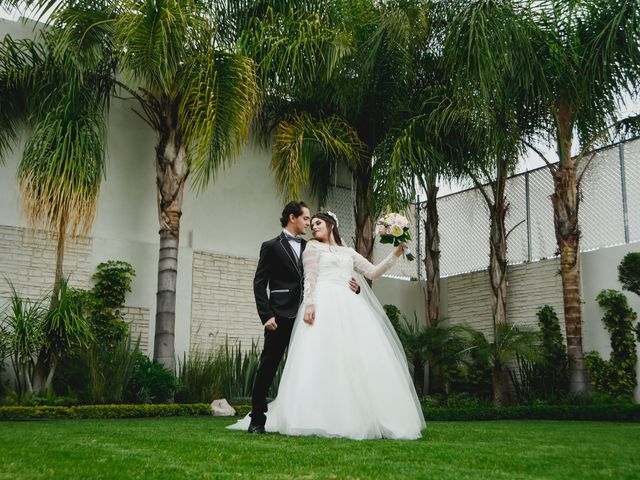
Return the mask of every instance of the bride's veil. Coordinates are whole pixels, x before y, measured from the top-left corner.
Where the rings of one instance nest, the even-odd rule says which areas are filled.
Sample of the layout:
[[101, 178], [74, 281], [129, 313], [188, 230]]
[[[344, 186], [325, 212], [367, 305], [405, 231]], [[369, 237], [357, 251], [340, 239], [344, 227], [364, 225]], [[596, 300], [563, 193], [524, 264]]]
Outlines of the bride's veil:
[[410, 390], [417, 409], [420, 415], [423, 428], [425, 424], [419, 399], [416, 394], [412, 379], [409, 373], [409, 369], [404, 349], [400, 340], [393, 326], [389, 320], [382, 306], [373, 292], [368, 283], [361, 274], [354, 272], [353, 274], [357, 281], [361, 290], [359, 295], [367, 302], [375, 314], [374, 317], [378, 323], [400, 364], [404, 366], [402, 370], [404, 379], [407, 383], [407, 388]]

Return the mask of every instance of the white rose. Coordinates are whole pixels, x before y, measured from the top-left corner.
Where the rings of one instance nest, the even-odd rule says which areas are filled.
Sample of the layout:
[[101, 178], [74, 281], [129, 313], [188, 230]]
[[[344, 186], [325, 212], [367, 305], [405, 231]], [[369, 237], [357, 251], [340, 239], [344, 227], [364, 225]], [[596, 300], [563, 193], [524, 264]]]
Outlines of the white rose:
[[391, 226], [391, 233], [394, 237], [398, 237], [402, 235], [403, 233], [403, 228], [399, 225], [395, 224]]

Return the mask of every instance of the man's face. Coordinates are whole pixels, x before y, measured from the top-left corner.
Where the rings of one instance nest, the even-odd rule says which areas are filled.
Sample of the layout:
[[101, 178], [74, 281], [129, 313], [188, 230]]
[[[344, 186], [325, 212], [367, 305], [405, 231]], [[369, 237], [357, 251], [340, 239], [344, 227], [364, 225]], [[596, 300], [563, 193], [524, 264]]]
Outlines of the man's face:
[[294, 215], [290, 215], [289, 220], [293, 225], [293, 230], [296, 235], [305, 235], [310, 225], [310, 213], [307, 207], [302, 207], [302, 214], [296, 218]]

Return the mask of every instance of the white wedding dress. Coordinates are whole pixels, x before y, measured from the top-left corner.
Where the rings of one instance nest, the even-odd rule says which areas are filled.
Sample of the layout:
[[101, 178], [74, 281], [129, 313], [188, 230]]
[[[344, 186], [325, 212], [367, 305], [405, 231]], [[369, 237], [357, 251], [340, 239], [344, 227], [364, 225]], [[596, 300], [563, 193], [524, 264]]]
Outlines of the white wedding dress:
[[[352, 249], [309, 241], [303, 254], [304, 272], [304, 301], [296, 318], [277, 397], [268, 407], [265, 430], [290, 435], [313, 435], [325, 437], [345, 437], [355, 439], [391, 438], [396, 439], [415, 439], [420, 437], [425, 421], [408, 370], [406, 359], [400, 343], [381, 306], [364, 280], [360, 279], [361, 291], [359, 295], [350, 290], [348, 283], [355, 270], [372, 280], [380, 276], [393, 264], [397, 257], [392, 253], [379, 265], [373, 265]], [[303, 321], [305, 305], [315, 304], [315, 322], [310, 326]], [[248, 416], [228, 428], [245, 430], [251, 421]]]

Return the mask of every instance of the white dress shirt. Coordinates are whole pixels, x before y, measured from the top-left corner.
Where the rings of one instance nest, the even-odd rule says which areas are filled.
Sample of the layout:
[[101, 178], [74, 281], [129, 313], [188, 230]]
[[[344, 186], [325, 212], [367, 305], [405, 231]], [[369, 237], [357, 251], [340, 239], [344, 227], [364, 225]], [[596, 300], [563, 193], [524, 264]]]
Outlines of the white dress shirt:
[[[298, 258], [300, 258], [301, 244], [302, 243], [294, 241], [292, 240], [287, 241]], [[284, 233], [287, 238], [293, 236], [288, 230], [284, 229], [283, 230]]]

